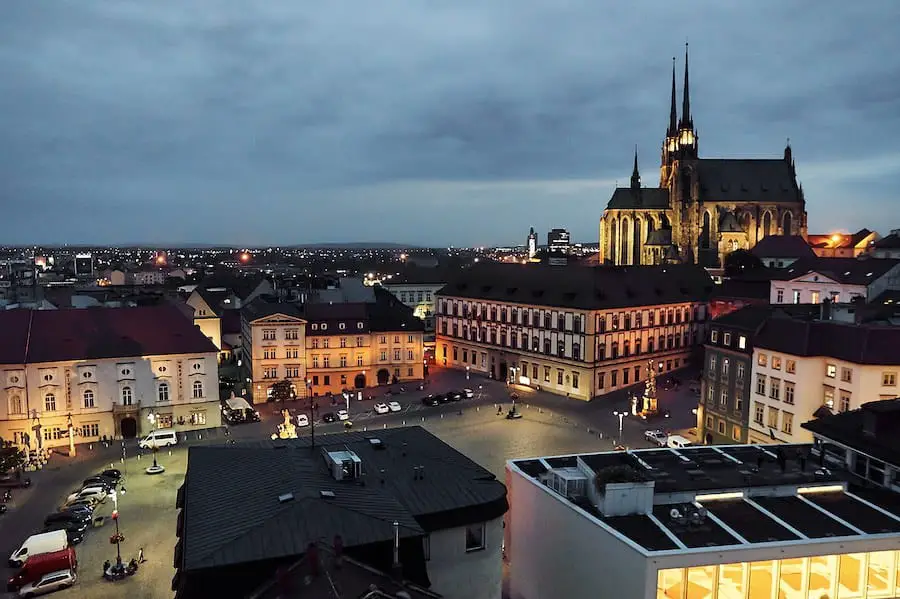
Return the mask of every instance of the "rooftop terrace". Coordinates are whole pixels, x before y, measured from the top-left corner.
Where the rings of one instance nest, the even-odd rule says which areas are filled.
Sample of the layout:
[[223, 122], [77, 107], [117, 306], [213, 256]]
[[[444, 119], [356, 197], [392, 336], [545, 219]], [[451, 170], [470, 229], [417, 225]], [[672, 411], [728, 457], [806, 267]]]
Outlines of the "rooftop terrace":
[[809, 445], [700, 446], [678, 449], [667, 448], [612, 452], [510, 461], [509, 468], [546, 486], [603, 527], [645, 553], [837, 539], [877, 535], [900, 536], [900, 496], [884, 491], [849, 488], [844, 473], [824, 469], [817, 460], [809, 459]]

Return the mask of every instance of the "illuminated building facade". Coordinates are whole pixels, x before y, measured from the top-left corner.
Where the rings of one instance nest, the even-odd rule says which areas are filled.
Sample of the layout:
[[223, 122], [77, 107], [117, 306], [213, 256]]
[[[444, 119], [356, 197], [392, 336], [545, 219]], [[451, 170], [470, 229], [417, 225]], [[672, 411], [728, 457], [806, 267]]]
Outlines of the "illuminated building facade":
[[786, 268], [773, 273], [770, 288], [770, 304], [819, 304], [827, 299], [833, 303], [849, 303], [858, 298], [868, 302], [887, 290], [900, 290], [900, 259], [875, 259], [864, 256], [860, 258], [815, 258], [798, 260]]
[[600, 221], [600, 258], [602, 262], [619, 265], [675, 263], [694, 263], [709, 267], [719, 267], [726, 254], [737, 249], [749, 249], [768, 235], [793, 235], [806, 236], [807, 220], [803, 191], [798, 183], [790, 145], [785, 148], [783, 159], [704, 159], [699, 157], [697, 132], [694, 126], [690, 105], [687, 52], [685, 62], [682, 111], [679, 119], [676, 106], [675, 69], [673, 63], [671, 105], [668, 126], [663, 143], [658, 187], [642, 187], [636, 151], [630, 186], [615, 189]]
[[849, 486], [846, 473], [822, 468], [811, 446], [737, 445], [627, 451], [549, 457], [508, 461], [506, 469], [510, 508], [506, 516], [505, 544], [509, 565], [509, 596], [513, 599], [547, 599], [603, 596], [636, 599], [751, 599], [892, 598], [900, 596], [900, 496], [887, 490]]
[[825, 258], [852, 258], [857, 257], [870, 251], [879, 239], [879, 234], [864, 228], [853, 234], [836, 233], [832, 234], [809, 234], [807, 240], [817, 256]]
[[695, 345], [704, 339], [707, 311], [706, 301], [714, 286], [704, 269], [691, 265], [633, 268], [569, 266], [565, 268], [497, 263], [477, 265], [464, 271], [438, 294], [437, 363], [575, 398], [588, 399], [643, 381], [648, 360], [656, 360], [660, 372], [675, 370], [687, 364]]

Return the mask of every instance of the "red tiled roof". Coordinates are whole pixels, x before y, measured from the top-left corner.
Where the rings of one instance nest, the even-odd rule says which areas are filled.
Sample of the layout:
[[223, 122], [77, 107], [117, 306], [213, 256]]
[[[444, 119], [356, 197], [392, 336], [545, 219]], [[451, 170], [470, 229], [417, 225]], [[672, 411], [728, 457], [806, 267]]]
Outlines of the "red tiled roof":
[[213, 343], [173, 305], [130, 308], [71, 309], [42, 311], [17, 310], [0, 313], [0, 363], [37, 363], [57, 361], [135, 357], [156, 355], [208, 353], [217, 351]]

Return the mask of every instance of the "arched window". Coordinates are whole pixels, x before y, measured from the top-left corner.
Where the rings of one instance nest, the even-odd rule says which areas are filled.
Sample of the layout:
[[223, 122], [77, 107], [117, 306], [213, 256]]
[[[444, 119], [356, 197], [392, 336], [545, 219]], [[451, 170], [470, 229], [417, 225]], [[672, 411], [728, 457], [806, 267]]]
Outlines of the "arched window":
[[609, 247], [609, 254], [608, 258], [611, 263], [615, 264], [617, 260], [617, 224], [614, 219], [610, 224]]
[[192, 387], [192, 398], [200, 398], [204, 397], [203, 383], [200, 381], [194, 381]]
[[9, 410], [10, 414], [24, 414], [24, 408], [20, 395], [14, 394], [10, 397], [9, 406]]
[[706, 248], [711, 248], [711, 217], [709, 211], [704, 212], [701, 235], [701, 247]]
[[636, 265], [642, 264], [641, 263], [642, 244], [644, 240], [642, 238], [642, 220], [636, 217], [633, 224], [633, 238], [632, 259], [632, 263]]
[[783, 235], [792, 235], [792, 215], [789, 211], [784, 213], [783, 220]]
[[90, 389], [86, 389], [83, 393], [83, 404], [84, 408], [93, 408], [95, 404], [94, 403], [94, 392]]
[[158, 387], [158, 402], [169, 402], [169, 386], [167, 382], [161, 382]]
[[54, 393], [47, 393], [45, 396], [45, 411], [56, 411], [56, 399]]
[[620, 233], [621, 239], [620, 255], [618, 264], [625, 265], [631, 264], [629, 248], [630, 244], [630, 239], [629, 239], [631, 230], [629, 220], [626, 218], [622, 220]]
[[122, 387], [121, 393], [122, 405], [132, 405], [133, 401], [133, 396], [132, 389], [128, 386]]
[[771, 213], [767, 211], [764, 215], [763, 222], [763, 238], [772, 234], [772, 217]]

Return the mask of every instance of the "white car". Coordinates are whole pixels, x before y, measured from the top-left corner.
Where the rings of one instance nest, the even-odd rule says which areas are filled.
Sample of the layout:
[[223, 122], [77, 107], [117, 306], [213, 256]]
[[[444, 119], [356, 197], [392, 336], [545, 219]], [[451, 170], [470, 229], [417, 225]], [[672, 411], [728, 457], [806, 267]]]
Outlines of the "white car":
[[376, 414], [385, 414], [389, 412], [389, 408], [387, 404], [382, 402], [374, 404], [374, 410]]
[[345, 421], [349, 419], [349, 413], [345, 410], [338, 410], [336, 414], [339, 421]]
[[645, 439], [652, 443], [653, 443], [660, 447], [664, 447], [667, 443], [668, 435], [664, 432], [660, 430], [647, 430], [644, 434]]
[[304, 427], [309, 425], [309, 417], [305, 414], [298, 414], [296, 417], [297, 427]]
[[107, 493], [105, 489], [101, 487], [85, 487], [79, 491], [72, 493], [67, 497], [66, 502], [68, 504], [80, 499], [86, 499], [94, 501], [96, 503], [103, 503], [107, 497]]
[[391, 412], [400, 412], [402, 409], [401, 405], [397, 402], [396, 401], [392, 401], [388, 403], [388, 407]]
[[60, 570], [43, 575], [39, 580], [25, 585], [19, 590], [18, 597], [33, 597], [39, 595], [70, 587], [75, 584], [77, 577], [76, 571], [71, 570]]
[[463, 391], [465, 398], [469, 399], [474, 398], [474, 391], [471, 389], [467, 388], [463, 390]]

